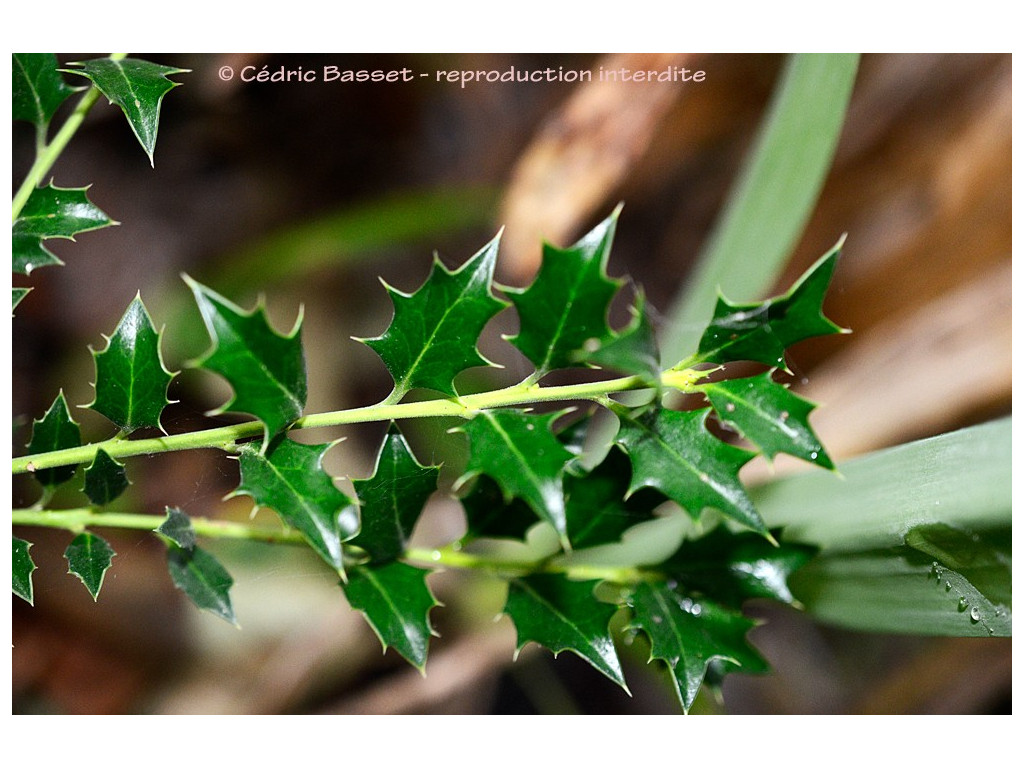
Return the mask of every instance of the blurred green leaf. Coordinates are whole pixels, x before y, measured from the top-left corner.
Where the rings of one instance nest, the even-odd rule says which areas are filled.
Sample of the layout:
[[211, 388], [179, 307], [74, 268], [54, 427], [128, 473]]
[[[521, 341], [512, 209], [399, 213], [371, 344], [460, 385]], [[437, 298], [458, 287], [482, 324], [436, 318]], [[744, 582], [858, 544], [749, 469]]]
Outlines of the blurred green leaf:
[[190, 551], [195, 548], [197, 541], [196, 533], [188, 516], [178, 507], [166, 507], [167, 518], [155, 530], [160, 534], [167, 537], [184, 550]]
[[348, 582], [341, 586], [351, 606], [363, 613], [385, 649], [392, 647], [417, 668], [423, 671], [427, 657], [429, 638], [433, 634], [428, 615], [431, 608], [439, 604], [430, 591], [426, 583], [428, 571], [395, 561], [379, 566], [360, 566], [350, 569]]
[[191, 550], [185, 550], [172, 543], [168, 549], [168, 570], [176, 587], [183, 591], [198, 608], [209, 611], [233, 624], [237, 624], [230, 598], [229, 591], [234, 582], [231, 576], [215, 557], [197, 546]]
[[189, 70], [160, 65], [144, 60], [129, 58], [118, 60], [103, 58], [79, 62], [69, 62], [68, 68], [60, 71], [88, 78], [111, 103], [116, 103], [122, 110], [132, 130], [152, 163], [159, 125], [160, 109], [163, 98], [169, 91], [182, 84], [167, 79], [169, 75], [185, 73]]
[[13, 593], [29, 603], [34, 605], [33, 586], [31, 576], [36, 567], [29, 552], [32, 543], [12, 536], [12, 589]]
[[535, 642], [557, 654], [564, 650], [571, 650], [628, 692], [609, 627], [612, 616], [618, 611], [617, 606], [601, 602], [593, 595], [597, 581], [572, 581], [559, 574], [537, 574], [510, 580], [507, 601], [504, 611], [512, 620], [517, 630], [517, 653], [529, 642]]
[[123, 464], [119, 462], [102, 449], [98, 449], [92, 463], [86, 468], [85, 475], [84, 491], [92, 503], [98, 506], [105, 505], [119, 496], [128, 488], [129, 484]]
[[[839, 475], [817, 473], [786, 478], [753, 489], [751, 494], [770, 526], [784, 526], [784, 539], [820, 546], [823, 553], [793, 576], [793, 592], [816, 618], [861, 630], [921, 634], [986, 636], [1009, 631], [1011, 492], [1011, 419], [1007, 418], [877, 452], [839, 465]], [[972, 623], [969, 609], [959, 611], [961, 598], [979, 612], [979, 621]]]
[[160, 351], [160, 334], [156, 331], [140, 296], [136, 295], [123, 316], [104, 350], [100, 352], [93, 352], [96, 367], [95, 400], [88, 407], [105, 416], [127, 433], [143, 427], [160, 427], [160, 415], [168, 403], [167, 390], [173, 376], [164, 366]]
[[436, 239], [445, 234], [490, 225], [497, 198], [497, 191], [486, 188], [443, 188], [408, 191], [390, 194], [380, 199], [352, 203], [337, 211], [329, 211], [270, 233], [227, 255], [214, 275], [204, 275], [211, 284], [228, 283], [238, 289], [261, 288], [282, 280], [301, 280], [315, 270], [341, 266], [371, 258], [404, 246]]
[[105, 573], [109, 569], [112, 559], [116, 554], [107, 542], [97, 535], [87, 531], [77, 535], [67, 547], [64, 555], [68, 562], [70, 573], [79, 577], [90, 593], [95, 601], [101, 589]]
[[716, 292], [736, 297], [757, 298], [769, 292], [789, 258], [810, 217], [833, 158], [845, 117], [859, 62], [858, 54], [818, 54], [792, 54], [786, 65], [753, 147], [705, 246], [700, 253], [695, 270], [671, 310], [662, 343], [664, 365], [674, 364], [696, 346], [699, 335], [712, 311]]

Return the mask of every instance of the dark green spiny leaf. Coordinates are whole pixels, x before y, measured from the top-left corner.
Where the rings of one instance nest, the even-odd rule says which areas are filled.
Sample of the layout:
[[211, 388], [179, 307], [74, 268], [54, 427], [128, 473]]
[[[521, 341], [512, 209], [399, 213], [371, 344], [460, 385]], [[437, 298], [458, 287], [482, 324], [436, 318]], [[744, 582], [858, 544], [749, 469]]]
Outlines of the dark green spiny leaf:
[[372, 476], [364, 480], [354, 480], [353, 485], [360, 502], [361, 529], [351, 543], [364, 549], [374, 562], [395, 559], [403, 552], [427, 499], [437, 488], [439, 468], [435, 466], [422, 466], [416, 460], [402, 434], [392, 425], [380, 449]]
[[65, 100], [79, 89], [73, 88], [66, 83], [57, 70], [58, 62], [55, 55], [51, 53], [12, 53], [12, 119], [32, 122], [43, 133], [57, 110]]
[[461, 500], [465, 513], [467, 525], [466, 541], [481, 537], [492, 538], [509, 538], [523, 541], [529, 528], [538, 523], [538, 517], [525, 501], [515, 498], [507, 501], [497, 482], [487, 475], [480, 475], [474, 482], [473, 486]]
[[842, 241], [813, 265], [786, 294], [760, 303], [734, 304], [723, 297], [719, 298], [713, 317], [700, 341], [697, 354], [684, 364], [691, 365], [702, 362], [721, 363], [736, 361], [754, 361], [786, 369], [784, 354], [787, 348], [803, 339], [843, 332], [841, 328], [824, 317], [822, 310], [823, 300], [840, 254]]
[[521, 497], [540, 518], [553, 526], [565, 547], [570, 548], [566, 530], [565, 507], [562, 484], [565, 465], [573, 456], [552, 433], [551, 424], [560, 414], [532, 415], [512, 410], [483, 411], [455, 430], [465, 432], [470, 440], [471, 452], [464, 479], [482, 472], [497, 481], [507, 501]]
[[628, 691], [610, 633], [609, 622], [617, 610], [616, 606], [598, 601], [593, 592], [599, 581], [573, 582], [561, 574], [537, 574], [510, 580], [507, 602], [504, 610], [512, 619], [517, 631], [517, 653], [529, 642], [535, 642], [551, 650], [555, 655], [564, 650], [570, 650], [586, 660], [599, 671]]
[[90, 593], [95, 601], [101, 589], [105, 573], [109, 569], [112, 559], [116, 553], [104, 539], [97, 535], [87, 531], [77, 535], [68, 546], [64, 554], [69, 566], [69, 573], [79, 577]]
[[[30, 455], [77, 447], [81, 445], [81, 434], [79, 425], [71, 417], [62, 390], [41, 420], [34, 420], [32, 436], [27, 448]], [[36, 470], [34, 476], [45, 488], [53, 488], [71, 479], [75, 475], [76, 466], [67, 466]]]
[[263, 447], [264, 451], [271, 439], [300, 416], [305, 405], [307, 392], [305, 362], [300, 335], [301, 313], [292, 331], [283, 337], [272, 329], [261, 306], [247, 313], [215, 292], [186, 276], [185, 280], [192, 289], [214, 346], [203, 358], [192, 364], [221, 374], [232, 387], [235, 395], [216, 412], [237, 411], [252, 414], [265, 424]]
[[304, 445], [289, 439], [278, 439], [264, 454], [253, 444], [244, 445], [240, 453], [241, 481], [233, 495], [245, 494], [251, 496], [257, 504], [274, 510], [285, 524], [299, 531], [314, 550], [340, 574], [344, 573], [342, 543], [355, 535], [359, 525], [357, 508], [349, 498], [336, 487], [332, 478], [322, 467], [322, 457], [332, 444]]
[[658, 350], [654, 329], [645, 310], [645, 300], [642, 292], [637, 291], [635, 303], [631, 308], [633, 318], [626, 327], [609, 338], [593, 350], [586, 350], [582, 360], [590, 364], [618, 371], [625, 374], [641, 376], [653, 387], [660, 386], [660, 354]]
[[160, 427], [160, 415], [168, 403], [167, 390], [173, 375], [164, 367], [160, 351], [160, 335], [155, 329], [141, 298], [138, 294], [129, 306], [104, 350], [100, 352], [93, 352], [96, 368], [95, 400], [89, 407], [105, 416], [127, 433], [143, 427]]
[[426, 282], [412, 294], [405, 294], [384, 284], [394, 304], [394, 318], [384, 335], [362, 341], [379, 354], [395, 380], [395, 394], [400, 396], [412, 388], [425, 388], [456, 396], [453, 380], [457, 374], [468, 368], [490, 364], [477, 350], [477, 340], [487, 322], [508, 304], [492, 296], [491, 286], [498, 248], [497, 237], [455, 272], [447, 270], [436, 256], [431, 273]]
[[229, 593], [230, 587], [234, 584], [233, 579], [227, 571], [213, 555], [198, 547], [188, 550], [183, 549], [172, 543], [168, 547], [168, 569], [175, 586], [184, 592], [198, 608], [209, 611], [233, 624], [237, 624]]
[[625, 531], [634, 525], [652, 519], [656, 507], [666, 500], [664, 495], [654, 489], [644, 488], [626, 498], [630, 485], [631, 472], [629, 458], [621, 451], [616, 449], [609, 452], [604, 461], [589, 474], [582, 476], [567, 474], [565, 479], [566, 513], [568, 536], [574, 548], [583, 548], [618, 542]]
[[34, 604], [32, 577], [32, 572], [37, 569], [28, 550], [33, 544], [17, 537], [12, 537], [12, 592], [30, 604]]
[[191, 551], [196, 547], [197, 537], [189, 517], [178, 507], [166, 507], [167, 518], [155, 530], [172, 541], [186, 551]]
[[774, 545], [763, 537], [749, 532], [733, 533], [724, 526], [719, 526], [710, 533], [696, 540], [685, 540], [677, 551], [657, 568], [689, 590], [698, 592], [732, 608], [740, 608], [745, 600], [752, 598], [767, 598], [790, 604], [796, 604], [787, 582], [790, 575], [809, 561], [817, 550], [813, 547], [801, 544], [785, 543]]
[[698, 519], [705, 508], [715, 508], [730, 518], [760, 533], [767, 535], [767, 528], [738, 478], [739, 469], [757, 454], [727, 444], [717, 439], [706, 429], [705, 421], [710, 408], [684, 412], [659, 408], [647, 412], [636, 418], [622, 418], [617, 440], [629, 454], [633, 467], [631, 491], [647, 486], [656, 488], [683, 507], [694, 519]]
[[74, 68], [60, 71], [87, 77], [111, 103], [115, 103], [122, 109], [133, 131], [150, 160], [152, 165], [159, 124], [161, 102], [165, 94], [181, 84], [168, 79], [169, 75], [186, 73], [190, 70], [160, 65], [139, 59], [127, 58], [119, 60], [105, 58], [79, 62], [72, 62], [67, 65]]
[[426, 583], [427, 571], [396, 561], [376, 566], [358, 566], [350, 570], [348, 582], [342, 585], [344, 593], [351, 606], [363, 613], [385, 649], [392, 647], [422, 672], [426, 663], [429, 639], [433, 633], [428, 614], [432, 606], [439, 605]]
[[633, 620], [630, 628], [644, 631], [651, 640], [651, 659], [660, 659], [667, 664], [677, 695], [685, 712], [691, 708], [710, 664], [717, 659], [736, 665], [744, 672], [764, 672], [767, 668], [765, 662], [747, 642], [745, 636], [756, 623], [739, 613], [728, 610], [711, 600], [695, 599], [662, 582], [641, 582], [636, 588], [633, 598]]
[[618, 208], [613, 214], [573, 246], [564, 250], [545, 244], [540, 272], [528, 289], [505, 289], [519, 314], [520, 332], [509, 339], [537, 368], [538, 373], [542, 375], [553, 369], [579, 366], [589, 350], [598, 349], [613, 337], [607, 318], [609, 306], [622, 282], [607, 278], [606, 267], [619, 212]]
[[791, 392], [784, 386], [773, 381], [769, 372], [756, 376], [710, 383], [696, 387], [704, 392], [722, 420], [733, 425], [766, 456], [773, 458], [779, 453], [785, 453], [819, 465], [827, 469], [834, 469], [834, 465], [810, 426], [809, 416], [815, 404]]
[[92, 464], [85, 470], [85, 481], [83, 490], [94, 505], [101, 506], [107, 504], [122, 494], [130, 484], [127, 478], [124, 466], [102, 449], [98, 449]]

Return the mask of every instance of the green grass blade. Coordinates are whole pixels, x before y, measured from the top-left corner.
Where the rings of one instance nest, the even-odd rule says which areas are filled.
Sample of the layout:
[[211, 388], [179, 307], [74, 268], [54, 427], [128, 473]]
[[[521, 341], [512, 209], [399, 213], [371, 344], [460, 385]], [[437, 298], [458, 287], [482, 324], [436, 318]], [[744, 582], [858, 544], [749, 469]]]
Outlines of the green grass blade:
[[826, 621], [867, 631], [966, 636], [1010, 635], [1011, 419], [1007, 418], [885, 450], [842, 464], [839, 475], [815, 473], [788, 478], [757, 488], [750, 494], [769, 527], [785, 526], [784, 538], [820, 546], [821, 556], [792, 578], [793, 592], [811, 614]]
[[696, 265], [694, 273], [671, 309], [662, 344], [664, 364], [671, 365], [693, 350], [708, 319], [712, 316], [718, 288], [732, 300], [755, 301], [769, 292], [797, 242], [811, 214], [832, 161], [843, 124], [859, 61], [857, 54], [795, 54], [788, 61], [754, 145]]

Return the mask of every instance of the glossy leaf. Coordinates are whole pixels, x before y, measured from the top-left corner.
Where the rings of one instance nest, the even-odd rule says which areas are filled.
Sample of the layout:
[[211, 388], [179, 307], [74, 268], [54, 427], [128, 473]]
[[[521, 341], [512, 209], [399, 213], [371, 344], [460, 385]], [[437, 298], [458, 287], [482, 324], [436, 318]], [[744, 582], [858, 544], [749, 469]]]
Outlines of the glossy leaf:
[[583, 476], [565, 475], [566, 517], [569, 540], [574, 548], [583, 548], [618, 542], [625, 531], [637, 524], [654, 518], [654, 508], [666, 500], [662, 494], [650, 488], [644, 488], [626, 498], [630, 487], [631, 466], [628, 458], [621, 450], [610, 450], [604, 461], [588, 474]]
[[551, 650], [555, 655], [564, 650], [570, 650], [586, 660], [599, 671], [628, 691], [609, 628], [609, 622], [617, 610], [616, 606], [598, 601], [594, 594], [597, 581], [572, 581], [559, 574], [537, 574], [510, 580], [507, 602], [503, 611], [510, 616], [517, 630], [517, 653], [529, 642], [535, 642]]
[[167, 518], [154, 530], [172, 541], [181, 548], [187, 551], [193, 550], [197, 542], [197, 537], [189, 517], [179, 507], [166, 507]]
[[528, 529], [539, 522], [537, 516], [526, 502], [517, 498], [506, 500], [498, 483], [487, 475], [480, 475], [474, 482], [473, 486], [465, 496], [460, 500], [465, 512], [467, 527], [464, 542], [480, 537], [493, 538], [509, 538], [524, 541]]
[[77, 535], [68, 546], [64, 554], [69, 566], [69, 572], [79, 577], [90, 593], [95, 601], [98, 597], [106, 571], [110, 568], [112, 559], [116, 554], [107, 542], [99, 536], [87, 531]]
[[689, 365], [705, 362], [722, 363], [737, 361], [755, 361], [786, 370], [785, 350], [795, 343], [810, 338], [844, 332], [841, 328], [826, 318], [821, 307], [841, 250], [842, 240], [834, 248], [824, 255], [783, 295], [758, 303], [734, 304], [720, 295], [711, 321], [701, 337], [697, 354], [685, 362]]
[[402, 434], [393, 425], [385, 438], [378, 455], [372, 476], [364, 480], [354, 480], [353, 485], [360, 502], [361, 529], [351, 543], [362, 548], [377, 562], [395, 559], [403, 552], [427, 499], [437, 488], [439, 468], [435, 466], [422, 466], [416, 460]]
[[643, 293], [637, 292], [635, 305], [631, 307], [632, 319], [624, 329], [616, 333], [594, 351], [586, 351], [583, 359], [590, 364], [618, 371], [625, 374], [644, 377], [654, 387], [660, 386], [660, 359], [655, 332], [645, 309], [645, 301]]
[[745, 637], [755, 622], [710, 600], [697, 600], [671, 587], [665, 582], [641, 582], [636, 588], [632, 601], [633, 617], [631, 628], [644, 631], [651, 640], [651, 659], [661, 659], [668, 667], [680, 702], [685, 712], [692, 707], [710, 663], [715, 660], [730, 662], [746, 672], [765, 672], [767, 664], [747, 642]]
[[659, 408], [645, 413], [636, 418], [623, 418], [616, 441], [628, 452], [633, 466], [633, 476], [630, 487], [631, 492], [643, 487], [656, 488], [681, 506], [696, 520], [706, 508], [713, 508], [745, 526], [765, 535], [769, 532], [738, 478], [738, 471], [756, 454], [720, 441], [707, 430], [705, 422], [709, 409], [681, 412]]
[[95, 400], [88, 407], [105, 416], [127, 433], [143, 427], [160, 427], [160, 415], [168, 403], [167, 390], [173, 375], [164, 367], [160, 350], [160, 335], [155, 329], [141, 298], [138, 294], [130, 304], [104, 350], [100, 352], [93, 352], [96, 368]]
[[385, 284], [394, 306], [394, 318], [385, 333], [375, 338], [361, 340], [380, 355], [394, 379], [396, 397], [414, 388], [426, 388], [453, 396], [457, 394], [452, 381], [456, 375], [467, 368], [490, 364], [477, 350], [477, 340], [487, 322], [507, 305], [492, 295], [491, 286], [498, 249], [497, 237], [459, 268], [450, 272], [435, 255], [433, 267], [427, 281], [413, 294], [405, 294]]
[[34, 123], [40, 131], [44, 132], [56, 111], [66, 99], [78, 90], [69, 86], [57, 71], [58, 63], [55, 55], [51, 53], [12, 53], [12, 119]]
[[43, 240], [54, 238], [74, 240], [77, 234], [106, 227], [115, 224], [105, 213], [89, 201], [86, 188], [58, 188], [51, 183], [46, 186], [33, 189], [12, 227], [12, 247], [13, 271], [26, 275], [41, 267], [61, 265], [62, 261], [44, 247]]
[[554, 369], [581, 365], [588, 352], [601, 347], [613, 337], [607, 318], [610, 304], [622, 282], [607, 278], [606, 267], [619, 212], [618, 208], [613, 214], [573, 246], [564, 250], [545, 243], [540, 271], [531, 286], [525, 289], [505, 289], [519, 314], [520, 332], [509, 339], [535, 366], [541, 375]]
[[152, 164], [159, 124], [161, 102], [166, 93], [181, 84], [168, 79], [169, 75], [185, 73], [190, 70], [160, 65], [139, 59], [127, 58], [119, 60], [104, 58], [67, 64], [69, 68], [60, 71], [87, 77], [111, 103], [116, 103], [123, 111], [132, 129]]
[[94, 459], [85, 472], [85, 482], [83, 490], [94, 505], [101, 506], [106, 504], [118, 497], [126, 490], [129, 485], [124, 466], [102, 449], [98, 449]]
[[780, 453], [785, 453], [829, 469], [834, 469], [834, 465], [809, 424], [809, 415], [817, 405], [793, 393], [784, 386], [773, 381], [770, 372], [747, 378], [725, 380], [696, 387], [705, 394], [722, 420], [736, 427], [740, 433], [770, 459]]
[[341, 586], [350, 605], [363, 613], [385, 649], [392, 647], [417, 668], [423, 671], [427, 657], [429, 638], [433, 634], [428, 615], [431, 608], [439, 604], [430, 591], [426, 583], [427, 571], [396, 561], [381, 565], [355, 567], [350, 570], [348, 581]]
[[184, 592], [195, 605], [201, 609], [209, 611], [233, 624], [237, 624], [229, 593], [234, 579], [213, 555], [198, 547], [188, 550], [183, 549], [171, 543], [168, 549], [167, 559], [169, 572], [176, 587]]
[[25, 297], [31, 290], [31, 288], [23, 287], [14, 287], [12, 290], [12, 312]]
[[765, 598], [791, 604], [796, 603], [788, 585], [788, 577], [815, 556], [816, 548], [807, 545], [787, 543], [775, 545], [759, 535], [747, 532], [733, 533], [724, 526], [718, 526], [708, 534], [698, 539], [684, 540], [678, 551], [656, 567], [688, 590], [698, 592], [732, 608], [740, 608], [745, 600], [753, 598]]
[[[71, 418], [63, 392], [61, 391], [42, 419], [34, 421], [31, 439], [27, 446], [28, 454], [32, 455], [81, 446], [81, 434], [79, 424]], [[53, 488], [71, 479], [75, 475], [76, 466], [65, 466], [52, 468], [35, 470], [34, 476], [44, 487]]]
[[241, 481], [233, 495], [245, 494], [251, 496], [257, 504], [274, 510], [286, 525], [299, 531], [314, 550], [340, 574], [344, 573], [342, 543], [356, 534], [359, 524], [358, 512], [352, 501], [338, 489], [333, 480], [322, 468], [322, 457], [332, 444], [306, 445], [287, 439], [278, 439], [264, 454], [252, 443], [244, 445], [240, 452]]
[[265, 424], [263, 446], [264, 451], [271, 439], [300, 416], [305, 405], [307, 392], [305, 362], [300, 335], [301, 313], [290, 333], [282, 336], [272, 329], [262, 306], [247, 313], [215, 292], [186, 276], [185, 280], [192, 289], [213, 344], [212, 349], [194, 365], [220, 374], [228, 381], [234, 392], [233, 397], [215, 412], [236, 411], [252, 414]]
[[32, 573], [37, 567], [31, 557], [29, 550], [33, 543], [12, 536], [12, 592], [30, 604], [34, 604]]
[[526, 502], [539, 518], [553, 525], [566, 549], [570, 547], [567, 536], [564, 499], [562, 483], [565, 465], [573, 456], [552, 433], [551, 424], [560, 414], [532, 415], [512, 410], [482, 411], [455, 430], [467, 433], [470, 441], [471, 453], [463, 479], [481, 473], [488, 475], [498, 483], [507, 501], [517, 497]]
[[756, 300], [768, 294], [784, 269], [814, 209], [838, 145], [858, 69], [859, 55], [844, 53], [801, 53], [788, 56], [770, 103], [747, 156], [680, 296], [669, 311], [662, 338], [666, 366], [692, 351], [700, 338], [700, 330], [715, 306], [715, 292]]

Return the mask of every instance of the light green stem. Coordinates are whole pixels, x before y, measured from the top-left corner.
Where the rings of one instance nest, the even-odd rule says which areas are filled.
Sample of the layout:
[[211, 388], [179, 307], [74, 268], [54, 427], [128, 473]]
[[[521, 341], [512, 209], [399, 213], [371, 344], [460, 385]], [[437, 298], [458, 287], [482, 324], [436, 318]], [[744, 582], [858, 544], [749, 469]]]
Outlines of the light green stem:
[[[509, 578], [537, 573], [562, 573], [577, 579], [602, 580], [617, 583], [636, 583], [648, 575], [633, 567], [596, 566], [574, 563], [565, 560], [517, 561], [464, 552], [451, 546], [432, 550], [409, 548], [403, 555], [404, 560], [427, 565], [464, 570], [478, 570]], [[101, 512], [89, 507], [62, 510], [16, 509], [12, 511], [12, 525], [54, 528], [79, 533], [88, 528], [110, 528], [126, 530], [155, 531], [166, 518], [157, 515]], [[298, 531], [282, 528], [271, 528], [230, 521], [193, 517], [190, 522], [198, 537], [213, 539], [243, 540], [275, 544], [305, 544], [304, 539]]]
[[[19, 525], [56, 528], [78, 533], [88, 527], [105, 527], [123, 529], [153, 531], [164, 521], [164, 517], [155, 515], [99, 512], [89, 507], [58, 510], [14, 509], [12, 515], [12, 525]], [[272, 543], [303, 544], [304, 540], [297, 531], [253, 526], [244, 523], [204, 518], [191, 518], [192, 525], [197, 535], [208, 538], [240, 539]]]
[[[16, 221], [33, 190], [38, 187], [77, 131], [88, 113], [99, 98], [101, 92], [93, 85], [85, 93], [72, 113], [50, 143], [40, 142], [35, 161], [15, 195], [12, 202], [12, 221]], [[115, 53], [110, 55], [110, 60], [120, 60], [126, 58], [128, 53]]]
[[[543, 387], [529, 381], [504, 389], [455, 398], [393, 404], [386, 401], [376, 405], [309, 415], [301, 418], [291, 425], [292, 430], [429, 417], [471, 417], [483, 410], [531, 403], [579, 400], [602, 402], [611, 394], [646, 388], [650, 385], [642, 376], [632, 376], [583, 384]], [[12, 473], [16, 474], [90, 462], [101, 448], [113, 459], [191, 449], [210, 448], [233, 452], [239, 441], [262, 435], [263, 422], [251, 421], [239, 424], [164, 437], [133, 440], [113, 439], [72, 448], [15, 458], [12, 462]], [[698, 379], [703, 372], [688, 372], [689, 379], [677, 370], [663, 374], [664, 385], [689, 391], [689, 384]]]

